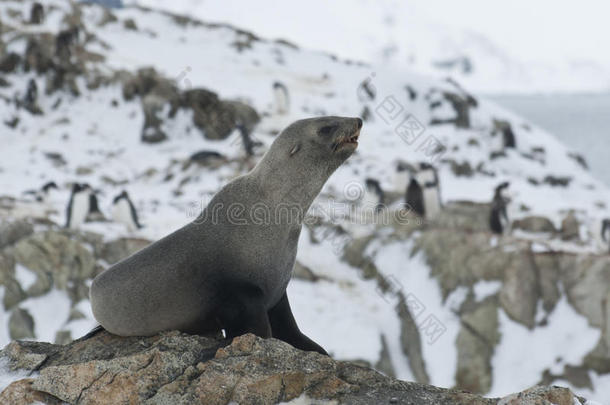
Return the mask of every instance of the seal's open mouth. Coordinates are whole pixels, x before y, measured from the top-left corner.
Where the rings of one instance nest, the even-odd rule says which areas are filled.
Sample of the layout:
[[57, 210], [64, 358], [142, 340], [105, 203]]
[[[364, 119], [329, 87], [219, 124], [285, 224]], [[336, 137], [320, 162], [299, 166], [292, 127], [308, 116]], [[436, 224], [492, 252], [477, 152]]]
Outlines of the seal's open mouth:
[[350, 146], [355, 148], [358, 144], [358, 138], [360, 134], [360, 129], [357, 129], [355, 133], [354, 134], [349, 136], [345, 135], [340, 137], [335, 143], [334, 145], [334, 149], [335, 151], [343, 147]]

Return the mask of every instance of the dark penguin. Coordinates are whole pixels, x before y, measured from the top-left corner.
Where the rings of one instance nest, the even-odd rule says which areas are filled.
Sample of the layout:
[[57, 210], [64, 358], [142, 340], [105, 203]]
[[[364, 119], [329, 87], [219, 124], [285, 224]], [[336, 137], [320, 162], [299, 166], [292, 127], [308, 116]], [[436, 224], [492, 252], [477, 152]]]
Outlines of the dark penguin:
[[365, 191], [361, 204], [364, 209], [369, 210], [374, 210], [374, 212], [379, 213], [383, 209], [385, 200], [384, 193], [378, 181], [371, 178], [367, 178], [365, 182], [366, 186]]
[[55, 51], [56, 55], [61, 61], [65, 63], [69, 63], [72, 55], [72, 48], [76, 43], [78, 39], [79, 31], [78, 27], [74, 26], [74, 27], [60, 31], [56, 38], [56, 47]]
[[371, 85], [371, 79], [367, 77], [360, 85], [357, 92], [360, 101], [363, 102], [373, 101], [376, 96], [376, 92], [375, 87]]
[[423, 192], [422, 188], [415, 178], [416, 177], [412, 177], [407, 188], [406, 195], [406, 203], [408, 207], [420, 216], [425, 217], [425, 210], [424, 203]]
[[30, 12], [30, 18], [29, 23], [35, 25], [40, 24], [43, 22], [44, 18], [44, 11], [43, 7], [39, 2], [35, 2], [32, 6]]
[[605, 219], [602, 221], [601, 234], [601, 238], [603, 242], [604, 242], [608, 249], [609, 252], [610, 250], [610, 219]]
[[46, 183], [42, 186], [40, 190], [28, 190], [23, 193], [27, 195], [32, 195], [37, 202], [46, 202], [52, 190], [58, 190], [58, 185], [53, 181], [51, 181]]
[[494, 195], [491, 206], [491, 211], [489, 221], [492, 232], [496, 234], [503, 234], [507, 228], [509, 221], [507, 210], [507, 206], [510, 200], [506, 195], [506, 191], [510, 184], [507, 181], [497, 186], [495, 189]]
[[85, 221], [88, 222], [105, 221], [105, 218], [99, 207], [96, 191], [92, 190], [89, 196], [89, 211]]
[[72, 188], [71, 194], [67, 208], [66, 213], [67, 218], [65, 227], [75, 229], [85, 222], [90, 209], [90, 196], [92, 192], [90, 185], [75, 183]]
[[23, 100], [23, 104], [26, 110], [33, 114], [41, 114], [42, 112], [38, 104], [38, 88], [35, 79], [29, 79], [25, 95]]
[[433, 218], [441, 211], [440, 190], [438, 175], [436, 170], [432, 165], [425, 163], [420, 163], [415, 169], [411, 169], [411, 178], [406, 193], [406, 202], [410, 209], [411, 209], [421, 216], [427, 218]]
[[[194, 334], [216, 333], [223, 330], [229, 339], [249, 332], [264, 338], [271, 337], [285, 341], [297, 348], [326, 354], [325, 350], [300, 331], [292, 313], [286, 291], [294, 267], [303, 219], [330, 175], [356, 150], [362, 122], [359, 118], [319, 117], [297, 121], [282, 131], [253, 170], [225, 185], [214, 197], [196, 220], [107, 269], [94, 279], [90, 291], [92, 310], [96, 319], [107, 332], [123, 336], [150, 336], [169, 329]], [[260, 221], [261, 208], [269, 215], [284, 212], [273, 221]]]
[[237, 126], [237, 130], [239, 131], [242, 142], [247, 156], [250, 157], [254, 155], [254, 151], [255, 147], [261, 146], [261, 142], [251, 139], [250, 132], [246, 126], [240, 123]]
[[135, 207], [126, 191], [124, 191], [114, 198], [112, 214], [114, 220], [121, 223], [125, 224], [128, 230], [131, 232], [143, 228], [139, 222], [137, 213]]
[[283, 115], [288, 114], [289, 110], [289, 96], [288, 91], [286, 87], [283, 83], [279, 82], [273, 82], [273, 89], [275, 100], [276, 110], [278, 114]]

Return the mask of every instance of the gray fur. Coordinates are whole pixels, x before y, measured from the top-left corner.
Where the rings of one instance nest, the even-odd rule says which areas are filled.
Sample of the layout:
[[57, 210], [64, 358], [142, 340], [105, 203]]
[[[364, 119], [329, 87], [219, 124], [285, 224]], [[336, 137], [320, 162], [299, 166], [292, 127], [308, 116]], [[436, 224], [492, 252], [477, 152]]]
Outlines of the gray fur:
[[[357, 143], [336, 144], [340, 141], [357, 135], [362, 124], [360, 119], [336, 117], [323, 117], [296, 121], [281, 133], [255, 168], [249, 173], [230, 182], [218, 192], [196, 220], [110, 268], [94, 279], [90, 292], [93, 314], [100, 324], [111, 333], [127, 336], [156, 334], [161, 331], [175, 329], [192, 333], [201, 333], [225, 327], [219, 319], [226, 313], [225, 303], [231, 302], [233, 290], [238, 286], [261, 292], [264, 309], [269, 310], [284, 296], [295, 260], [302, 218], [328, 178], [355, 151]], [[262, 217], [249, 215], [253, 206], [272, 214], [267, 221]], [[277, 221], [278, 207], [285, 207], [283, 216]], [[231, 207], [243, 207], [241, 215], [231, 211]]]

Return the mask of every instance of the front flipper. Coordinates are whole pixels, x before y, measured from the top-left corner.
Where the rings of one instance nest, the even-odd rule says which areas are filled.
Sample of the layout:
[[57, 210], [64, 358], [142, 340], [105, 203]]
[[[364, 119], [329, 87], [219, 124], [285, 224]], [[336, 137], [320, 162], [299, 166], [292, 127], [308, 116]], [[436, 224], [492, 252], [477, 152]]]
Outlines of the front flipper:
[[329, 355], [325, 350], [302, 333], [300, 331], [293, 316], [286, 293], [286, 291], [279, 302], [272, 308], [268, 312], [268, 318], [270, 322], [273, 337], [286, 342], [299, 349], [307, 351], [315, 351], [325, 355]]
[[263, 295], [261, 290], [257, 287], [246, 284], [232, 284], [224, 288], [225, 293], [222, 298], [217, 315], [220, 322], [226, 333], [226, 337], [230, 339], [248, 333], [252, 333], [263, 338], [268, 338], [272, 336], [268, 315], [263, 304]]

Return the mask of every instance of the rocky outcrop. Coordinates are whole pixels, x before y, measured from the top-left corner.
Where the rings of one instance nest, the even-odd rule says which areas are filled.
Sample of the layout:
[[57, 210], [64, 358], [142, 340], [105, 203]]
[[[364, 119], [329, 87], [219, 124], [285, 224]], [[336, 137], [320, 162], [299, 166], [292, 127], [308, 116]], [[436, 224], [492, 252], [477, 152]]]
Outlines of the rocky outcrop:
[[0, 352], [0, 356], [12, 371], [32, 371], [31, 377], [15, 381], [0, 393], [0, 402], [16, 405], [33, 403], [56, 404], [188, 404], [199, 403], [213, 405], [238, 404], [243, 405], [256, 404], [301, 403], [298, 399], [306, 399], [306, 403], [346, 404], [353, 405], [387, 404], [450, 405], [543, 404], [573, 405], [583, 403], [567, 389], [537, 387], [520, 394], [502, 399], [487, 399], [462, 391], [442, 389], [427, 385], [396, 380], [368, 368], [351, 363], [337, 361], [317, 353], [300, 351], [285, 343], [274, 339], [262, 339], [250, 334], [235, 338], [231, 343], [218, 338], [186, 335], [178, 332], [167, 332], [156, 336], [123, 338], [102, 332], [87, 340], [77, 341], [65, 346], [33, 342], [13, 342]]
[[[8, 314], [9, 337], [13, 339], [36, 338], [35, 330], [35, 321], [27, 310], [21, 307], [27, 299], [39, 297], [57, 290], [66, 295], [70, 302], [72, 309], [67, 321], [82, 319], [84, 315], [77, 310], [76, 306], [84, 300], [88, 300], [89, 292], [88, 283], [108, 265], [115, 263], [149, 244], [149, 240], [134, 238], [121, 238], [105, 242], [100, 234], [70, 231], [52, 227], [34, 232], [31, 223], [24, 221], [13, 221], [0, 224], [0, 230], [5, 230], [0, 236], [5, 245], [0, 245], [0, 286], [3, 290], [2, 307]], [[72, 338], [65, 331], [58, 331], [56, 342], [68, 343]], [[18, 276], [18, 265], [21, 272], [27, 272], [31, 279], [27, 285]]]

